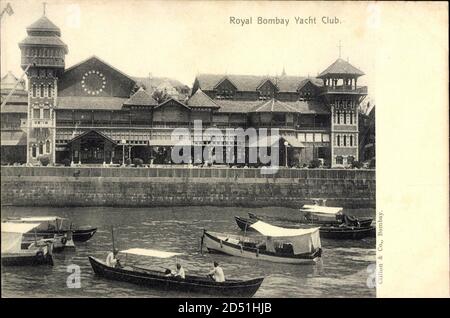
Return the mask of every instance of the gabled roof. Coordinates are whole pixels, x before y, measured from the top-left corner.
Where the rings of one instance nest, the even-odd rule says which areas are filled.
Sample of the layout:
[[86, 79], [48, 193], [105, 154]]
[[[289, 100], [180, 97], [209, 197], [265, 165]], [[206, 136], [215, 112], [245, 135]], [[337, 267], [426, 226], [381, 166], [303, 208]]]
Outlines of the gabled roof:
[[215, 108], [219, 108], [220, 106], [216, 104], [213, 100], [200, 89], [198, 89], [193, 96], [191, 96], [187, 102], [188, 107], [202, 107]]
[[136, 83], [135, 79], [116, 68], [98, 57], [94, 55], [92, 55], [92, 56], [78, 63], [73, 65], [70, 67], [65, 69], [65, 73], [87, 62], [92, 60], [96, 60], [110, 68], [119, 73], [125, 77], [126, 77], [131, 81], [134, 83]]
[[316, 80], [310, 79], [312, 78], [308, 78], [304, 80], [299, 84], [299, 85], [297, 89], [297, 91], [301, 90], [303, 87], [309, 83], [310, 83], [315, 86], [318, 87], [322, 86], [320, 85], [318, 85], [318, 81]]
[[267, 82], [270, 82], [273, 86], [277, 88], [278, 91], [278, 87], [276, 83], [275, 82], [274, 83], [272, 79], [268, 78], [265, 79], [263, 79], [260, 84], [256, 87], [257, 90]]
[[217, 112], [222, 113], [246, 113], [253, 109], [254, 108], [259, 105], [261, 105], [261, 100], [244, 101], [228, 100], [224, 100], [226, 99], [222, 100], [215, 100], [215, 103], [219, 105], [220, 107], [217, 111]]
[[256, 91], [258, 87], [268, 80], [270, 80], [279, 90], [279, 92], [296, 92], [300, 84], [306, 79], [308, 79], [318, 86], [323, 86], [323, 80], [316, 78], [310, 78], [299, 76], [282, 76], [278, 77], [270, 76], [242, 75], [207, 74], [199, 74], [196, 78], [199, 84], [199, 88], [205, 91], [209, 91], [214, 90], [219, 83], [226, 79], [230, 80], [237, 88], [238, 91]]
[[275, 99], [272, 99], [267, 101], [256, 107], [252, 110], [249, 112], [263, 113], [261, 112], [270, 113], [297, 113], [298, 111], [297, 109], [288, 104]]
[[[19, 80], [10, 70], [6, 75], [1, 78], [0, 85], [2, 93], [3, 94], [5, 90], [10, 89], [14, 89], [12, 88], [16, 87], [16, 91], [24, 91], [25, 89], [25, 81], [23, 80], [19, 82]], [[16, 86], [17, 83], [17, 88]]]
[[225, 81], [227, 81], [231, 83], [236, 89], [238, 89], [237, 85], [229, 78], [227, 77], [229, 76], [227, 76], [223, 77], [220, 81], [218, 81], [214, 87], [215, 90], [219, 85]]
[[318, 76], [320, 78], [326, 77], [328, 75], [348, 75], [361, 76], [365, 74], [360, 70], [352, 65], [348, 62], [340, 58], [339, 58]]
[[98, 135], [105, 139], [114, 144], [116, 144], [116, 142], [112, 139], [104, 134], [96, 130], [93, 130], [93, 129], [84, 132], [76, 136], [67, 143], [71, 143], [89, 134], [93, 133]]
[[155, 109], [158, 108], [162, 107], [170, 102], [174, 102], [179, 105], [184, 107], [190, 110], [191, 108], [183, 103], [173, 98], [171, 98], [169, 99], [155, 107]]
[[44, 15], [32, 24], [27, 27], [26, 29], [28, 33], [35, 31], [40, 32], [48, 32], [54, 34], [58, 36], [61, 36], [61, 32], [59, 27], [58, 27]]
[[158, 102], [151, 96], [141, 87], [138, 91], [133, 94], [128, 100], [124, 102], [124, 105], [137, 106], [157, 106]]

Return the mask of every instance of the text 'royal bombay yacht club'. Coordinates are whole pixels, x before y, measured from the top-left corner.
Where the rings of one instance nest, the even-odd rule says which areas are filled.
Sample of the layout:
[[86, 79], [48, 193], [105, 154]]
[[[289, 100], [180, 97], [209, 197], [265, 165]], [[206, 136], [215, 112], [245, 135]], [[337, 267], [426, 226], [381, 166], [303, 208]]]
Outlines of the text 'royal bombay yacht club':
[[[124, 160], [139, 158], [145, 163], [171, 163], [170, 151], [176, 142], [170, 137], [174, 128], [187, 128], [190, 135], [185, 137], [191, 148], [209, 146], [211, 141], [194, 139], [194, 121], [201, 121], [203, 130], [214, 127], [224, 131], [228, 128], [269, 128], [277, 128], [279, 132], [279, 156], [281, 165], [302, 166], [316, 159], [331, 167], [344, 167], [362, 159], [359, 153], [358, 107], [367, 94], [367, 87], [358, 85], [358, 78], [365, 74], [340, 57], [316, 77], [289, 76], [284, 73], [279, 76], [269, 76], [210, 74], [197, 74], [190, 94], [179, 90], [162, 100], [156, 100], [151, 88], [141, 79], [130, 76], [99, 58], [94, 56], [68, 68], [65, 64], [65, 56], [69, 51], [62, 39], [60, 29], [44, 15], [27, 28], [27, 37], [18, 44], [22, 53], [21, 64], [29, 83], [7, 83], [16, 80], [10, 73], [2, 81], [2, 120], [1, 147], [2, 161], [39, 164], [41, 156], [47, 156], [51, 165], [67, 162], [81, 164], [123, 164]], [[236, 138], [224, 138], [213, 142], [218, 146], [235, 148], [237, 144]], [[244, 146], [247, 151], [253, 145], [248, 142]], [[257, 147], [268, 146], [259, 141]]]

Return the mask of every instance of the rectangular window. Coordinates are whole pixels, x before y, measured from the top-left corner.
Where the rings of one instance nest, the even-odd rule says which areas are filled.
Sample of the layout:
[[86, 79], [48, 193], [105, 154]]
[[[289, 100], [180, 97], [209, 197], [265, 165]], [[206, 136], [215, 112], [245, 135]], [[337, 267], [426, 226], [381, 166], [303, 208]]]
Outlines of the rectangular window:
[[305, 134], [301, 133], [299, 133], [298, 136], [299, 141], [304, 142], [305, 140]]
[[46, 119], [50, 119], [50, 109], [43, 109], [43, 118]]
[[314, 134], [310, 133], [307, 133], [306, 136], [306, 142], [313, 142], [314, 140]]
[[35, 158], [36, 158], [37, 154], [36, 150], [37, 150], [36, 146], [34, 144], [32, 147], [32, 157]]
[[322, 137], [322, 141], [324, 142], [328, 142], [330, 141], [330, 137], [329, 134], [323, 134]]
[[39, 145], [39, 154], [43, 154], [44, 153], [43, 146], [44, 146], [41, 142]]
[[40, 119], [40, 110], [39, 108], [35, 108], [34, 110], [33, 108], [33, 118], [36, 119]]
[[320, 133], [315, 133], [314, 136], [314, 141], [317, 142], [322, 142], [322, 134]]

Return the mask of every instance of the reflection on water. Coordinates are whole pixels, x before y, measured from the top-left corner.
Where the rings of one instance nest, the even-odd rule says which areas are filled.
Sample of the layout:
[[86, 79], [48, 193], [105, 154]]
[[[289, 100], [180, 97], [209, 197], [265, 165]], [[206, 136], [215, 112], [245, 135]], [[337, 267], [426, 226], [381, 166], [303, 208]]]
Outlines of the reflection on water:
[[[54, 254], [55, 267], [18, 267], [2, 268], [2, 297], [36, 296], [46, 297], [183, 297], [200, 295], [174, 292], [170, 293], [158, 291], [125, 283], [110, 281], [94, 276], [87, 257], [89, 255], [103, 259], [112, 248], [111, 226], [114, 226], [116, 245], [120, 250], [134, 247], [151, 248], [183, 253], [179, 259], [188, 273], [197, 273], [202, 275], [209, 271], [214, 260], [220, 262], [227, 277], [246, 278], [261, 276], [267, 277], [254, 297], [375, 297], [375, 290], [366, 286], [368, 264], [375, 263], [375, 238], [369, 238], [359, 241], [336, 241], [322, 239], [323, 251], [322, 261], [315, 265], [292, 265], [267, 262], [215, 254], [199, 254], [200, 238], [203, 228], [223, 232], [242, 234], [235, 222], [233, 216], [238, 215], [246, 216], [247, 212], [270, 215], [288, 216], [296, 210], [284, 208], [270, 208], [190, 207], [156, 208], [113, 208], [107, 207], [73, 208], [2, 207], [2, 218], [9, 216], [56, 215], [70, 218], [75, 224], [96, 226], [99, 230], [92, 239], [85, 243], [77, 243], [76, 251]], [[131, 256], [122, 256], [122, 262], [133, 261], [137, 265], [153, 268], [175, 268], [175, 260], [148, 259]], [[81, 288], [66, 288], [66, 281], [70, 273], [66, 271], [69, 264], [79, 265], [81, 269]], [[352, 210], [355, 215], [375, 215], [374, 210]]]

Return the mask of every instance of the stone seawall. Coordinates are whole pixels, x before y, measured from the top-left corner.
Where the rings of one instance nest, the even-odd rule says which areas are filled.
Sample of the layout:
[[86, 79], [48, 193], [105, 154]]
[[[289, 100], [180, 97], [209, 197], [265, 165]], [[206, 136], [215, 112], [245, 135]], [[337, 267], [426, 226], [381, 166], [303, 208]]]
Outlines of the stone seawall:
[[278, 206], [295, 207], [308, 202], [313, 198], [327, 198], [330, 205], [338, 204], [347, 207], [375, 207], [375, 170], [349, 170], [327, 169], [313, 170], [281, 169], [274, 175], [263, 175], [260, 169], [241, 169], [207, 168], [196, 169], [180, 168], [79, 168], [53, 167], [1, 167], [1, 205], [36, 206], [132, 206], [136, 207], [178, 205], [250, 206]]

